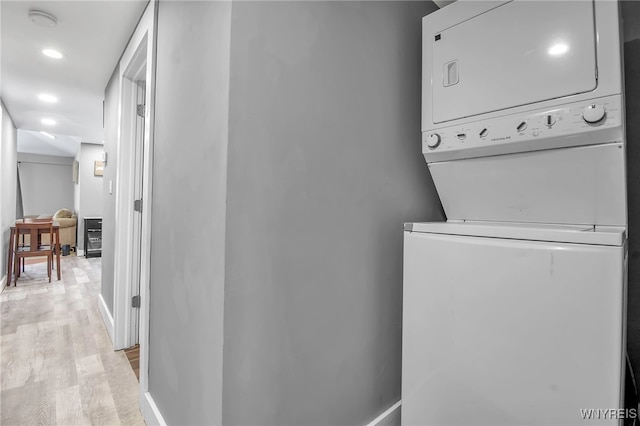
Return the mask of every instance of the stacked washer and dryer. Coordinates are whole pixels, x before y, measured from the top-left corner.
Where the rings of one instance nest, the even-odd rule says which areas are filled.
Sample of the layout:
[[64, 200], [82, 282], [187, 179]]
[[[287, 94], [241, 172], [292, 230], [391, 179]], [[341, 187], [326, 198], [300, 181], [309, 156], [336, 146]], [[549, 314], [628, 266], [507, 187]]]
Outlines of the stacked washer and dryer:
[[422, 150], [446, 214], [447, 222], [405, 224], [402, 401], [402, 425], [617, 425], [635, 412], [616, 410], [623, 408], [626, 340], [627, 215], [624, 107], [619, 13], [617, 1], [459, 1], [423, 18]]

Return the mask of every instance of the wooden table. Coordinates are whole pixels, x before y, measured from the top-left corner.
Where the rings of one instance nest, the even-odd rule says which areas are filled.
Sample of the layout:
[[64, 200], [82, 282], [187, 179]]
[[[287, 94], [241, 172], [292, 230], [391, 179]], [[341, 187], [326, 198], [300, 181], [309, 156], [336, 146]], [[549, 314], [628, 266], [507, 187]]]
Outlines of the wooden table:
[[[12, 274], [13, 274], [13, 253], [16, 236], [16, 226], [11, 226], [8, 255], [7, 282], [6, 286], [10, 286]], [[49, 237], [55, 240], [56, 265], [57, 273], [57, 279], [61, 280], [60, 261], [60, 252], [59, 223], [54, 220], [53, 223], [53, 237]], [[16, 220], [16, 223], [28, 223], [42, 221], [40, 220], [27, 218], [25, 219], [20, 219]], [[50, 241], [51, 244], [54, 241]]]

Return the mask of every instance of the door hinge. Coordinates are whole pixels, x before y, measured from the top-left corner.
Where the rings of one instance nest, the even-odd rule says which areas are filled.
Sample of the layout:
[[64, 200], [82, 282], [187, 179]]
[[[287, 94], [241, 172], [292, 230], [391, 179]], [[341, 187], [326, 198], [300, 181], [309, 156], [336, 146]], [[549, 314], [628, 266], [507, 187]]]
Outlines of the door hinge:
[[137, 295], [132, 297], [132, 307], [137, 308], [138, 308], [141, 306], [141, 302], [140, 295]]
[[145, 113], [145, 104], [138, 104], [136, 110], [138, 116], [143, 117], [144, 117]]
[[137, 199], [139, 200], [134, 200], [134, 211], [136, 211], [142, 213], [143, 204], [143, 200], [141, 199]]

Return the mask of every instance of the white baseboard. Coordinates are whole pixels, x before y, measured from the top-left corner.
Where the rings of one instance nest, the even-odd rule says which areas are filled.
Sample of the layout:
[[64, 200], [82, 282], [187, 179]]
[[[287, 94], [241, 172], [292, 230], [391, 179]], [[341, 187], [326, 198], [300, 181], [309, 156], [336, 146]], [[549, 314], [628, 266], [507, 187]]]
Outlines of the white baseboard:
[[381, 414], [375, 419], [366, 426], [400, 426], [400, 413], [401, 401], [398, 401]]
[[78, 257], [82, 257], [86, 254], [85, 253], [83, 249], [77, 249], [76, 247], [76, 256]]
[[144, 419], [147, 425], [151, 425], [166, 426], [167, 424], [155, 403], [152, 396], [149, 392], [145, 392], [143, 397], [141, 409]]
[[112, 316], [108, 309], [101, 293], [99, 296], [99, 309], [104, 323], [112, 343], [114, 342], [114, 321]]
[[[166, 426], [167, 424], [149, 392], [145, 392], [141, 402], [141, 409], [145, 423], [149, 426]], [[366, 426], [400, 426], [400, 413], [401, 401], [398, 401], [375, 419]]]
[[7, 275], [5, 274], [0, 281], [0, 294], [3, 292], [6, 287], [7, 279]]

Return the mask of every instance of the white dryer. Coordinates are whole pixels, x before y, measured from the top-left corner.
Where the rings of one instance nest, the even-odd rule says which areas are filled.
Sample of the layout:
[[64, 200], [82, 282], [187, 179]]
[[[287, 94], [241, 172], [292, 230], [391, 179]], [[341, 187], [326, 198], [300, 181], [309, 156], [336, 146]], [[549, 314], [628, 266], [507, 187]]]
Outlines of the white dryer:
[[497, 1], [457, 2], [423, 18], [423, 152], [447, 217], [447, 222], [405, 224], [402, 396], [402, 425], [544, 425], [615, 424], [638, 413], [621, 411], [624, 397], [626, 296], [627, 218], [624, 118], [618, 4], [611, 1]]

